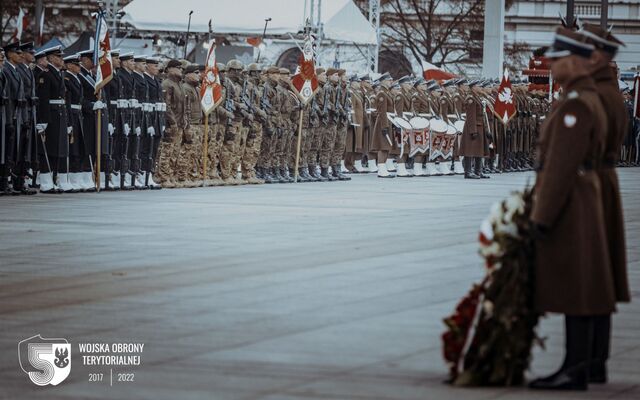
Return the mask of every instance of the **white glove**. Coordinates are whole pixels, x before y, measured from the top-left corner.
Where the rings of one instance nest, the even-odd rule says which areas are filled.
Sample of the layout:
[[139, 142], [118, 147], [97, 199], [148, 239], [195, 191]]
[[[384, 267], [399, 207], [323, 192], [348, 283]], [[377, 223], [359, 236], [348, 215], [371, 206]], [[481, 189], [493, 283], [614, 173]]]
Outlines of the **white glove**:
[[111, 136], [112, 135], [113, 135], [115, 131], [115, 129], [112, 123], [109, 123], [108, 126], [108, 130]]
[[68, 128], [67, 126], [67, 134], [69, 134], [70, 135], [73, 131], [73, 127], [69, 126]]
[[106, 104], [99, 100], [93, 104], [93, 109], [94, 111], [106, 108]]
[[154, 127], [148, 127], [147, 130], [147, 134], [149, 134], [151, 136], [155, 136], [155, 131]]
[[140, 136], [141, 134], [141, 129], [140, 127], [136, 127], [135, 130], [135, 132], [136, 136]]
[[124, 130], [125, 136], [128, 136], [131, 131], [131, 129], [128, 123], [125, 123], [124, 126]]
[[162, 126], [161, 129], [162, 132], [166, 131], [165, 130], [165, 126]]
[[48, 124], [46, 123], [39, 123], [41, 124], [36, 124], [36, 129], [39, 134], [40, 134], [44, 133], [46, 129]]

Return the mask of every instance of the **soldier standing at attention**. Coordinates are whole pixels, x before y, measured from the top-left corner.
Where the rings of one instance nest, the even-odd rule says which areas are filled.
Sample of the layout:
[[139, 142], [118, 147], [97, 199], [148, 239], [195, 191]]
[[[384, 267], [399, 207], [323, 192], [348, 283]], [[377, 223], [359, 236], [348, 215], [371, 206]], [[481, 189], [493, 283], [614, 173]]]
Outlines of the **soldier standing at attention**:
[[180, 84], [182, 77], [182, 64], [177, 60], [173, 59], [168, 61], [166, 68], [167, 78], [162, 81], [162, 87], [164, 98], [167, 108], [165, 115], [166, 119], [165, 133], [159, 151], [158, 169], [161, 176], [162, 186], [168, 188], [176, 188], [176, 164], [184, 134], [185, 125], [185, 95]]
[[148, 93], [147, 97], [149, 113], [146, 139], [143, 143], [142, 153], [142, 168], [145, 172], [145, 185], [154, 190], [162, 189], [161, 185], [157, 183], [153, 180], [153, 174], [156, 170], [156, 163], [159, 146], [163, 136], [165, 122], [164, 121], [164, 115], [166, 107], [162, 94], [161, 82], [158, 77], [159, 71], [159, 59], [151, 57], [146, 59], [146, 64], [144, 76], [147, 84], [147, 89]]
[[238, 164], [236, 163], [240, 144], [241, 136], [242, 122], [248, 115], [246, 105], [242, 104], [241, 99], [241, 94], [242, 88], [240, 84], [241, 74], [243, 67], [242, 63], [237, 60], [232, 60], [227, 63], [227, 72], [224, 78], [224, 85], [226, 96], [226, 100], [232, 104], [234, 109], [234, 117], [227, 120], [227, 124], [224, 136], [220, 159], [221, 173], [225, 185], [237, 185], [241, 183], [236, 177]]
[[316, 111], [310, 111], [310, 116], [315, 115], [315, 121], [310, 124], [313, 126], [310, 133], [309, 142], [309, 152], [307, 158], [307, 165], [309, 174], [312, 180], [326, 182], [327, 178], [323, 177], [318, 171], [318, 166], [325, 128], [325, 124], [328, 122], [327, 118], [324, 114], [324, 90], [323, 88], [327, 81], [327, 77], [325, 69], [320, 67], [316, 69], [316, 76], [318, 77], [319, 87], [317, 92], [312, 101], [312, 108]]
[[82, 113], [83, 91], [83, 86], [80, 79], [80, 58], [78, 54], [74, 54], [66, 57], [64, 59], [66, 69], [63, 73], [66, 90], [66, 96], [65, 100], [69, 119], [69, 124], [72, 128], [69, 147], [69, 171], [68, 180], [74, 192], [83, 191], [95, 191], [95, 188], [90, 181], [85, 180], [83, 174], [83, 162], [85, 157], [87, 157], [83, 132], [83, 118]]
[[473, 91], [473, 88], [477, 85], [477, 81], [473, 81], [468, 83], [471, 90], [467, 95], [465, 101], [466, 119], [463, 131], [460, 145], [459, 154], [465, 158], [463, 159], [466, 179], [472, 179], [489, 178], [482, 173], [482, 160], [485, 155], [485, 150], [486, 146], [485, 141], [485, 125], [484, 120], [483, 107], [479, 98]]
[[598, 172], [604, 158], [607, 138], [607, 117], [591, 75], [590, 57], [595, 47], [586, 43], [583, 36], [565, 28], [557, 28], [552, 48], [544, 55], [551, 59], [551, 72], [563, 90], [563, 95], [554, 103], [554, 110], [544, 123], [538, 144], [538, 168], [531, 215], [531, 221], [537, 232], [535, 246], [535, 288], [534, 301], [536, 310], [541, 313], [550, 312], [565, 314], [565, 361], [554, 375], [532, 381], [530, 387], [536, 389], [586, 390], [590, 379], [594, 326], [596, 320], [615, 311], [617, 294], [609, 253], [600, 179]]
[[265, 181], [256, 177], [256, 167], [261, 148], [263, 132], [263, 125], [267, 120], [267, 114], [262, 108], [260, 101], [262, 93], [260, 89], [260, 70], [257, 64], [253, 63], [247, 67], [247, 77], [245, 78], [247, 83], [247, 91], [246, 95], [247, 99], [255, 111], [254, 118], [250, 123], [243, 154], [241, 156], [241, 163], [242, 179], [251, 184], [261, 184]]
[[199, 69], [198, 65], [193, 64], [186, 67], [184, 81], [182, 84], [182, 88], [185, 94], [186, 121], [187, 125], [185, 129], [184, 138], [180, 153], [178, 160], [178, 187], [183, 187], [192, 188], [198, 186], [202, 171], [202, 143], [204, 136], [203, 114], [200, 99], [198, 87], [200, 83]]
[[390, 90], [393, 80], [390, 74], [386, 73], [379, 78], [379, 86], [375, 101], [376, 116], [372, 134], [371, 151], [377, 153], [378, 173], [378, 178], [392, 178], [396, 177], [388, 171], [386, 162], [393, 147], [393, 136], [391, 130], [391, 124], [387, 117], [387, 112], [394, 112], [394, 103]]
[[[623, 212], [618, 179], [615, 167], [619, 159], [621, 147], [627, 132], [629, 121], [622, 96], [619, 90], [616, 72], [612, 64], [619, 47], [624, 44], [608, 31], [592, 24], [584, 24], [580, 33], [587, 38], [586, 42], [596, 47], [591, 57], [590, 71], [607, 116], [607, 132], [604, 157], [597, 171], [600, 178], [604, 216], [614, 288], [616, 302], [630, 302], [630, 296], [627, 272], [625, 234]], [[607, 383], [606, 363], [609, 357], [611, 321], [611, 314], [605, 314], [593, 317], [594, 325], [591, 368], [589, 378], [591, 383]]]

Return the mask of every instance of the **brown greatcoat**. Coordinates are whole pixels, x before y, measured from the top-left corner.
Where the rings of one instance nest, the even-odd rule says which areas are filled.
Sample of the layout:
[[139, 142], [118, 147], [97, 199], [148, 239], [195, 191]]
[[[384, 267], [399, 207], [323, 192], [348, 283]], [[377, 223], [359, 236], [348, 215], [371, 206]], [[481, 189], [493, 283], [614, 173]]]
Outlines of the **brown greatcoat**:
[[485, 129], [483, 119], [484, 117], [481, 104], [479, 99], [473, 95], [469, 95], [465, 101], [466, 120], [463, 130], [458, 155], [466, 157], [485, 157]]
[[592, 76], [596, 83], [597, 90], [606, 112], [608, 124], [603, 167], [597, 171], [601, 180], [603, 205], [612, 271], [617, 301], [626, 302], [630, 301], [629, 285], [627, 275], [626, 252], [623, 211], [621, 202], [618, 178], [615, 167], [619, 157], [619, 151], [627, 131], [629, 121], [624, 102], [619, 90], [616, 76], [610, 67], [606, 66], [593, 74]]
[[372, 129], [373, 131], [372, 123], [374, 119], [375, 111], [366, 111], [375, 107], [375, 93], [364, 88], [363, 88], [361, 93], [363, 101], [363, 153], [368, 153], [370, 152], [372, 136]]
[[593, 166], [597, 166], [603, 156], [606, 137], [606, 115], [597, 93], [594, 81], [589, 77], [580, 77], [565, 85], [565, 96], [557, 101], [553, 110], [544, 123], [538, 144], [538, 164], [540, 168], [537, 174], [531, 219], [536, 224], [546, 227], [546, 234], [536, 241], [535, 268], [535, 307], [540, 312], [553, 312], [571, 315], [604, 315], [615, 311], [615, 291], [606, 237], [600, 180]]
[[385, 136], [387, 135], [393, 144], [393, 134], [391, 124], [387, 116], [387, 112], [394, 113], [394, 106], [393, 99], [388, 89], [381, 86], [375, 98], [376, 117], [373, 132], [370, 151], [389, 151], [393, 148]]
[[365, 115], [362, 91], [357, 91], [350, 89], [349, 91], [352, 107], [352, 113], [351, 122], [348, 127], [348, 131], [346, 151], [349, 152], [362, 153], [364, 150], [364, 123]]

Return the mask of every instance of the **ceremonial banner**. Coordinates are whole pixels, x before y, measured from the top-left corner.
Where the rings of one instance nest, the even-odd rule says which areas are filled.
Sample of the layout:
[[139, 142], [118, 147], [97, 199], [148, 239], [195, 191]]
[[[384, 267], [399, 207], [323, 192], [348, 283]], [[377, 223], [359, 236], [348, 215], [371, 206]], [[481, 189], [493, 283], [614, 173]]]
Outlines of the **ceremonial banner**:
[[456, 77], [456, 75], [450, 73], [445, 71], [426, 61], [422, 61], [423, 73], [423, 78], [426, 80], [434, 80], [441, 81], [451, 79]]
[[299, 65], [295, 75], [291, 78], [291, 87], [293, 91], [304, 105], [308, 104], [319, 89], [319, 85], [315, 70], [313, 46], [313, 41], [311, 36], [307, 36], [299, 61]]
[[217, 107], [222, 101], [223, 96], [222, 87], [216, 62], [215, 50], [216, 46], [212, 43], [209, 48], [209, 49], [205, 65], [206, 68], [203, 76], [200, 93], [201, 101], [203, 112], [207, 115]]
[[508, 75], [508, 71], [505, 69], [503, 77], [495, 99], [493, 110], [493, 112], [500, 121], [506, 126], [511, 119], [516, 115], [517, 111], [512, 90], [512, 86]]
[[12, 41], [20, 41], [24, 30], [28, 25], [29, 23], [27, 15], [22, 8], [20, 8], [16, 22], [16, 27], [12, 36]]
[[93, 61], [96, 66], [95, 92], [96, 94], [113, 78], [113, 67], [110, 42], [107, 22], [104, 15], [104, 11], [100, 10], [96, 15], [97, 22], [96, 27], [95, 45]]

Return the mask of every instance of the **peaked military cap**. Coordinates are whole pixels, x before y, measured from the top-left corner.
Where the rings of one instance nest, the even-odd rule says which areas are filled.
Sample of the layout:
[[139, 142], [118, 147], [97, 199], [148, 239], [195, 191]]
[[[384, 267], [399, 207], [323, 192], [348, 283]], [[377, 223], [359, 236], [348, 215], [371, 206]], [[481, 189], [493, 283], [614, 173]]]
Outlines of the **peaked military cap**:
[[62, 57], [64, 55], [62, 50], [62, 46], [60, 45], [59, 45], [43, 50], [43, 52], [45, 56], [54, 55]]
[[86, 49], [88, 50], [84, 50], [77, 53], [80, 57], [86, 57], [93, 58], [94, 54], [94, 50], [92, 49]]
[[[166, 69], [173, 68], [183, 68], [182, 65], [182, 63], [178, 60], [174, 59], [170, 59], [172, 60], [169, 60], [166, 66]], [[124, 56], [121, 56], [121, 60], [123, 57]]]
[[289, 69], [285, 68], [280, 68], [279, 71], [280, 74], [285, 75], [289, 75], [290, 73]]
[[35, 56], [36, 59], [40, 59], [41, 58], [46, 57], [46, 49], [44, 49], [36, 52], [34, 56]]
[[160, 59], [156, 57], [147, 57], [146, 59], [146, 63], [148, 64], [152, 64], [156, 65], [160, 63]]
[[615, 56], [620, 46], [624, 46], [624, 43], [617, 38], [608, 30], [606, 30], [596, 25], [585, 23], [578, 33], [586, 37], [587, 38], [586, 42], [593, 45], [597, 49], [604, 51]]
[[590, 57], [595, 48], [593, 45], [586, 43], [587, 37], [564, 27], [560, 27], [556, 29], [552, 45], [545, 53], [545, 57], [552, 58], [560, 58], [572, 55], [576, 55], [588, 58]]
[[133, 52], [127, 52], [125, 53], [121, 53], [119, 58], [120, 58], [121, 61], [133, 60], [134, 56]]
[[357, 74], [352, 75], [349, 79], [349, 82], [360, 82], [360, 79]]
[[399, 84], [412, 84], [413, 80], [414, 82], [414, 77], [410, 76], [411, 75], [408, 75], [401, 77], [398, 81]]
[[362, 74], [360, 77], [360, 80], [363, 81], [371, 82], [371, 78], [369, 74], [367, 72], [366, 74]]
[[120, 49], [112, 49], [111, 52], [110, 51], [112, 57], [119, 57], [120, 53]]
[[147, 56], [143, 55], [135, 55], [133, 59], [135, 63], [136, 62], [146, 62]]
[[34, 43], [32, 42], [28, 42], [20, 45], [20, 50], [23, 51], [33, 53], [35, 52]]
[[22, 51], [20, 47], [20, 42], [13, 42], [3, 47], [5, 53], [12, 52], [20, 53]]
[[80, 62], [80, 57], [78, 53], [74, 54], [64, 57], [63, 60], [66, 63], [79, 64]]
[[413, 86], [416, 87], [417, 87], [424, 84], [427, 84], [427, 81], [423, 78], [418, 78], [414, 81]]

